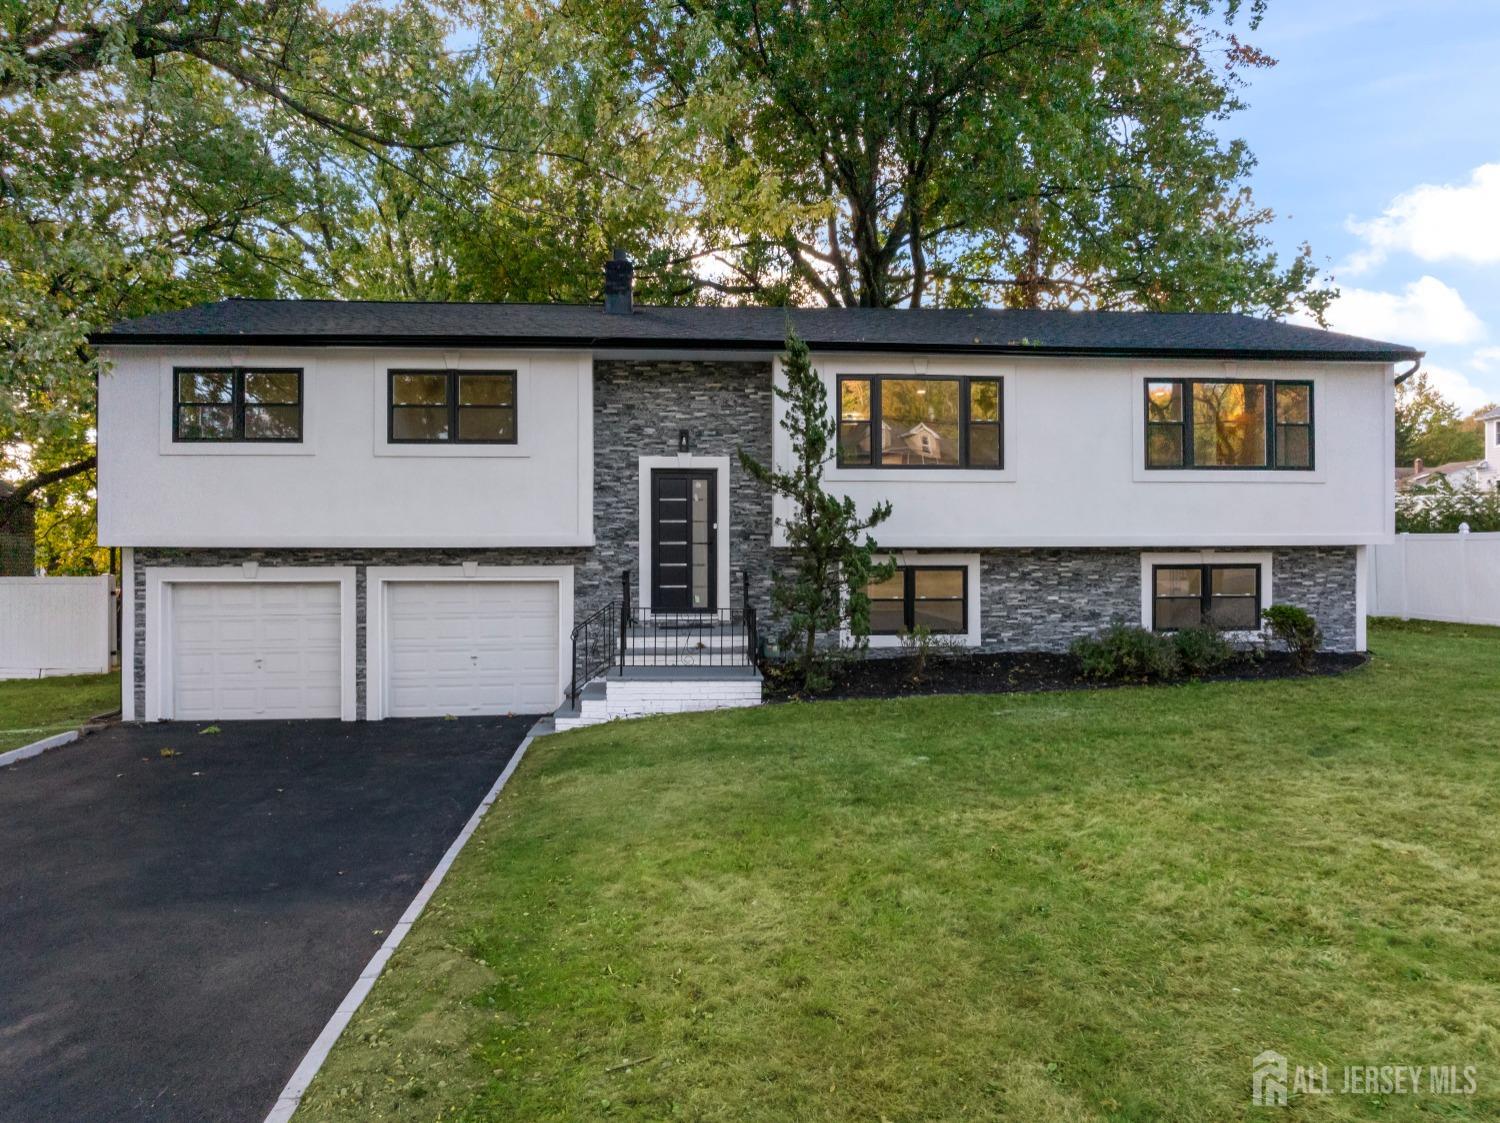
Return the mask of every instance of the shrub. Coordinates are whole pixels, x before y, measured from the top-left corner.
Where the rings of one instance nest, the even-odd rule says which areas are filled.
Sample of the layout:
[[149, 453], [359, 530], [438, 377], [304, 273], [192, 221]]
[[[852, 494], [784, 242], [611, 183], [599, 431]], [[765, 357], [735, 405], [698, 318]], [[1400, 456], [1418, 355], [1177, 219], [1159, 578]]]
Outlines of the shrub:
[[1210, 673], [1224, 667], [1234, 656], [1233, 648], [1220, 631], [1209, 626], [1182, 629], [1174, 634], [1172, 642], [1183, 672], [1189, 675], [1198, 675]]
[[1323, 637], [1321, 631], [1312, 615], [1302, 608], [1286, 604], [1274, 604], [1263, 611], [1262, 616], [1268, 627], [1272, 637], [1286, 648], [1293, 656], [1299, 668], [1305, 671], [1311, 669], [1317, 652], [1321, 646]]
[[1105, 680], [1145, 681], [1174, 679], [1181, 674], [1181, 665], [1175, 645], [1167, 638], [1140, 627], [1114, 624], [1098, 636], [1082, 638], [1074, 642], [1070, 649], [1084, 677]]
[[901, 644], [910, 662], [912, 680], [919, 682], [924, 681], [930, 662], [956, 654], [958, 645], [952, 637], [940, 634], [935, 635], [926, 625], [916, 625], [910, 632], [902, 635]]

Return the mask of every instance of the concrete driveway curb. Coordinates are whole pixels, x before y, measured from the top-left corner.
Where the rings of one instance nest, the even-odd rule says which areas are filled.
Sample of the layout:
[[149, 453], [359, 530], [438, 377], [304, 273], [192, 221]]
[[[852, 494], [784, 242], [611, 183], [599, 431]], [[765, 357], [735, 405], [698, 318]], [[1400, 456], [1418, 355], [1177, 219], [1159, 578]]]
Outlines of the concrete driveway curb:
[[21, 747], [0, 754], [0, 768], [40, 755], [49, 750], [71, 743], [79, 738], [81, 731], [74, 729], [50, 736]]
[[312, 1081], [316, 1076], [341, 1034], [371, 990], [386, 964], [420, 915], [486, 813], [502, 791], [536, 737], [551, 731], [551, 718], [544, 718], [529, 731], [494, 784], [469, 819], [318, 1036], [283, 1089], [264, 1123], [286, 1123], [291, 1119]]

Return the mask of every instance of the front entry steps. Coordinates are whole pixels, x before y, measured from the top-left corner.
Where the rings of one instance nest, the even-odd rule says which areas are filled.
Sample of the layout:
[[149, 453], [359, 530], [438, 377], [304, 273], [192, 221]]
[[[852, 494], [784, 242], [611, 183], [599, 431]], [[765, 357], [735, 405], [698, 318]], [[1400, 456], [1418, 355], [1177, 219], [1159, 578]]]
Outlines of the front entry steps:
[[702, 711], [760, 705], [762, 698], [762, 677], [756, 669], [744, 666], [719, 667], [703, 666], [633, 666], [622, 673], [618, 668], [582, 687], [577, 710], [565, 704], [554, 713], [555, 729], [561, 731], [617, 719], [668, 713]]

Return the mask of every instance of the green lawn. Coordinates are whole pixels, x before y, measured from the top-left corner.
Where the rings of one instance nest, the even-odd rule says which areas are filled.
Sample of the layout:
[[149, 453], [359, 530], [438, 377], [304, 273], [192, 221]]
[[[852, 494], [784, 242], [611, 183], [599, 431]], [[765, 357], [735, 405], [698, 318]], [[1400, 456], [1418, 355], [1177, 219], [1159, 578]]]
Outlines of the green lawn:
[[[1372, 631], [1373, 665], [1340, 678], [1056, 694], [793, 705], [602, 726], [538, 741], [333, 1053], [298, 1117], [311, 1120], [938, 1120], [1412, 1120], [1500, 1118], [1500, 630], [1386, 623]], [[1478, 1065], [1475, 1096], [1295, 1096], [1289, 1111], [1250, 1107], [1251, 1058], [1267, 1047], [1327, 1069], [1336, 1089], [1346, 1064]]]
[[59, 732], [75, 728], [89, 717], [120, 709], [120, 675], [112, 674], [68, 676], [36, 679], [0, 680], [0, 752], [19, 747]]

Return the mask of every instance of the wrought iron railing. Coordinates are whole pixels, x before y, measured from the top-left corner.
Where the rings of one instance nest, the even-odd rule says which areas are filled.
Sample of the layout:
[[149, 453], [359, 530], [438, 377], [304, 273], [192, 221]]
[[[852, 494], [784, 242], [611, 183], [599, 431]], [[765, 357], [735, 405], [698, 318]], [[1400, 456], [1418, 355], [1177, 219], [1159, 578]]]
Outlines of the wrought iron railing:
[[609, 670], [616, 656], [619, 633], [618, 620], [618, 607], [612, 600], [574, 626], [571, 633], [572, 645], [572, 677], [568, 691], [569, 706], [576, 710], [579, 704], [579, 694], [586, 684]]
[[740, 605], [708, 612], [664, 612], [643, 610], [633, 602], [631, 571], [622, 572], [620, 601], [604, 605], [572, 628], [573, 671], [568, 693], [569, 705], [576, 710], [583, 686], [613, 669], [680, 666], [717, 667], [756, 667], [759, 651], [758, 615], [750, 597], [748, 574], [743, 576]]

